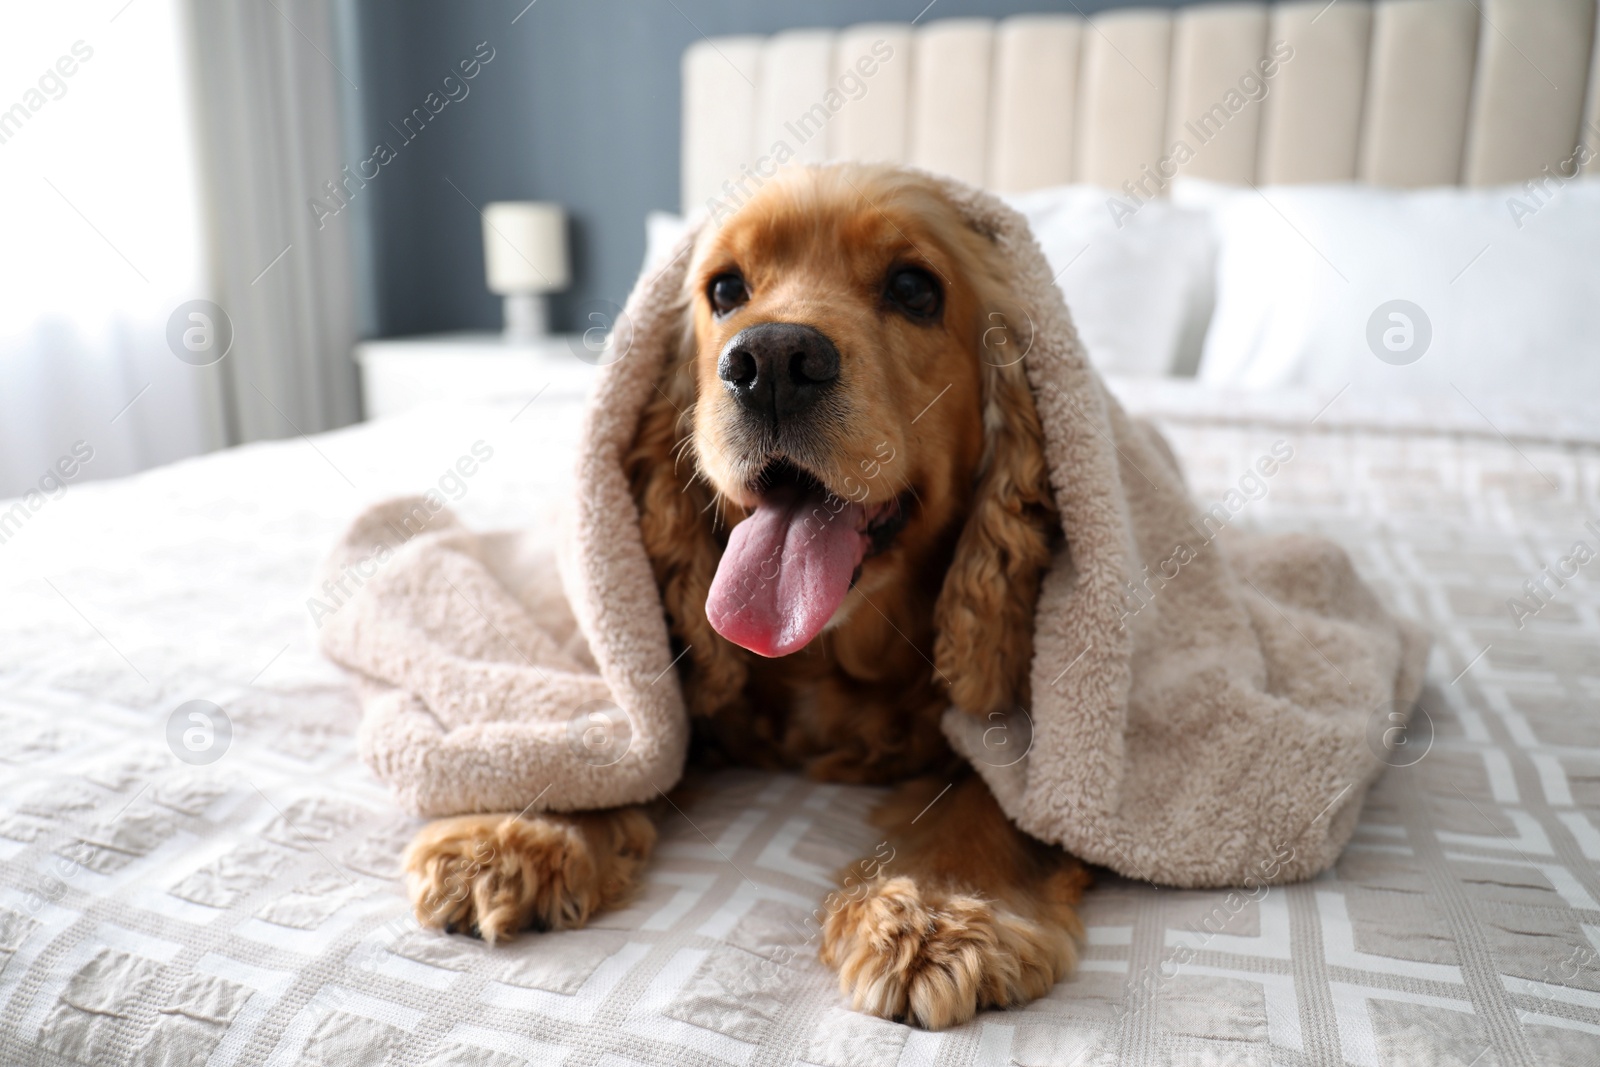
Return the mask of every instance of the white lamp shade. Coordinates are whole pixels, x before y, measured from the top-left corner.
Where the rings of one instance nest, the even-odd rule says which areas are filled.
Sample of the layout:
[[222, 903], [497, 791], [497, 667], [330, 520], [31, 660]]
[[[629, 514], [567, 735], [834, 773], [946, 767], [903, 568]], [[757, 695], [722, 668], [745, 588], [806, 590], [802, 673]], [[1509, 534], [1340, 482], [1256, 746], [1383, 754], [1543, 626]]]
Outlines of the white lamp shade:
[[496, 202], [486, 205], [483, 214], [483, 230], [488, 288], [499, 295], [554, 292], [565, 288], [569, 281], [565, 213], [559, 204], [535, 202]]

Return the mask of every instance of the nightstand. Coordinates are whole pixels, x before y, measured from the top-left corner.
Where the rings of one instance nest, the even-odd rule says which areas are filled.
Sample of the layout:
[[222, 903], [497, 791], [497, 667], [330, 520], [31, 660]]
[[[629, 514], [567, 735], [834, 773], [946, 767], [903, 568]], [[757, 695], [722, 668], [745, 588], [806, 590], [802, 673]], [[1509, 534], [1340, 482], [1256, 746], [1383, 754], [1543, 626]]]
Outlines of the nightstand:
[[455, 333], [362, 341], [355, 346], [353, 357], [360, 366], [364, 410], [367, 420], [379, 418], [427, 403], [442, 400], [483, 400], [501, 398], [530, 398], [542, 390], [547, 397], [585, 398], [600, 368], [579, 358], [575, 353], [584, 350], [578, 338], [558, 335], [527, 342], [507, 342], [500, 333]]

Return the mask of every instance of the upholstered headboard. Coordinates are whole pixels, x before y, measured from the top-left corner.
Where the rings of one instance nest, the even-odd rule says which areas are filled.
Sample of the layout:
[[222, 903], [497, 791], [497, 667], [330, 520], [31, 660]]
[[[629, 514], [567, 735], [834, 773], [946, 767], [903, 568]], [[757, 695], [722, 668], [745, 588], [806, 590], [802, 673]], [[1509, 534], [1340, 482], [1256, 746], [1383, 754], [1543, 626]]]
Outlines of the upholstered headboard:
[[1244, 3], [1112, 10], [1086, 19], [1059, 14], [879, 25], [703, 40], [683, 56], [682, 200], [686, 212], [705, 207], [746, 173], [765, 174], [790, 153], [804, 162], [838, 158], [911, 162], [1005, 193], [1076, 181], [1116, 188], [1131, 180], [1150, 190], [1172, 171], [1218, 181], [1268, 183], [1357, 180], [1384, 185], [1494, 184], [1534, 178], [1546, 166], [1571, 172], [1578, 143], [1600, 150], [1600, 48], [1596, 48], [1596, 0], [1314, 0], [1276, 4]]

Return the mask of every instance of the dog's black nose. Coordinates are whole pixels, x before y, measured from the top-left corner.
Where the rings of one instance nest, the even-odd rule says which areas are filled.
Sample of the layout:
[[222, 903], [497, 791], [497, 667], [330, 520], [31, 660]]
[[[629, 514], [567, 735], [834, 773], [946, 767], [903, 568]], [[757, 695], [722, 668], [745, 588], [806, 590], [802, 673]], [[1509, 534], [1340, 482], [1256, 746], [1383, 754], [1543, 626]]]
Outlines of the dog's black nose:
[[742, 330], [725, 345], [718, 364], [718, 376], [746, 409], [774, 423], [799, 415], [814, 405], [821, 395], [836, 383], [839, 373], [839, 355], [834, 345], [824, 334], [810, 326], [792, 323], [764, 323]]

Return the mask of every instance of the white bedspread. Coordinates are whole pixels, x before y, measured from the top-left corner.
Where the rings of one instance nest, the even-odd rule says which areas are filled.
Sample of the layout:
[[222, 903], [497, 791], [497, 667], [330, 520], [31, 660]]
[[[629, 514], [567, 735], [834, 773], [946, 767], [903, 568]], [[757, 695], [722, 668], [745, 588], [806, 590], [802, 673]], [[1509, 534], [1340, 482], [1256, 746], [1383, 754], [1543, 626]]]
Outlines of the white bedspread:
[[[1188, 467], [1196, 494], [1240, 525], [1317, 529], [1341, 542], [1396, 609], [1426, 622], [1439, 638], [1420, 727], [1372, 795], [1361, 829], [1335, 872], [1315, 882], [1250, 895], [1160, 890], [1107, 877], [1086, 902], [1089, 942], [1080, 974], [1038, 1003], [935, 1035], [846, 1012], [805, 925], [835, 870], [877, 843], [864, 818], [875, 792], [754, 774], [721, 776], [667, 826], [659, 858], [637, 903], [581, 932], [528, 937], [502, 948], [418, 931], [408, 916], [395, 860], [414, 827], [354, 757], [355, 704], [339, 671], [315, 654], [307, 579], [347, 519], [376, 498], [439, 486], [472, 525], [550, 527], [579, 414], [573, 394], [426, 410], [341, 432], [234, 450], [109, 483], [76, 484], [0, 532], [0, 1063], [279, 1065], [810, 1064], [1556, 1064], [1600, 1063], [1600, 563], [1576, 563], [1576, 542], [1600, 554], [1600, 425], [1476, 410], [1398, 412], [1357, 396], [1223, 399], [1183, 382], [1121, 388], [1132, 408], [1156, 414]], [[168, 718], [189, 700], [213, 701], [232, 723], [226, 751], [209, 765], [180, 762], [169, 743]], [[1523, 585], [1567, 558], [1578, 573], [1532, 598]], [[1295, 453], [1270, 479], [1246, 475], [1277, 440]]]

